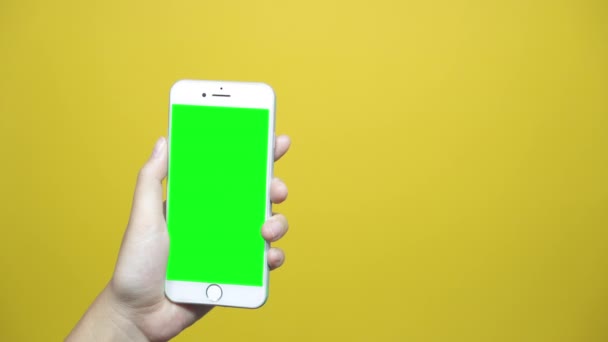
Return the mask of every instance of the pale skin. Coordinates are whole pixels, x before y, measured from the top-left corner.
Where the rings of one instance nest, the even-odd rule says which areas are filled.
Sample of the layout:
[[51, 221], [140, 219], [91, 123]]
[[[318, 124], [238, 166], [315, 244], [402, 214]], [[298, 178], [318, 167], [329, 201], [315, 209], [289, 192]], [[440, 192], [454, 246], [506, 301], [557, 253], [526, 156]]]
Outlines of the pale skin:
[[[164, 292], [165, 275], [169, 244], [169, 239], [165, 221], [162, 182], [167, 175], [167, 142], [165, 138], [160, 138], [155, 145], [153, 153], [139, 172], [129, 221], [122, 243], [113, 276], [71, 332], [65, 341], [167, 341], [174, 337], [208, 313], [214, 307], [202, 305], [187, 305], [174, 303], [167, 299]], [[260, 229], [262, 237], [270, 243], [277, 241], [284, 236], [288, 229], [287, 219], [281, 214], [273, 214]], [[271, 202], [277, 204], [283, 202], [287, 197], [287, 186], [276, 177], [271, 183], [270, 196]], [[271, 270], [280, 267], [285, 259], [284, 251], [272, 246], [268, 252], [268, 265]], [[274, 153], [275, 161], [279, 160], [288, 150], [291, 143], [288, 136], [277, 136]]]

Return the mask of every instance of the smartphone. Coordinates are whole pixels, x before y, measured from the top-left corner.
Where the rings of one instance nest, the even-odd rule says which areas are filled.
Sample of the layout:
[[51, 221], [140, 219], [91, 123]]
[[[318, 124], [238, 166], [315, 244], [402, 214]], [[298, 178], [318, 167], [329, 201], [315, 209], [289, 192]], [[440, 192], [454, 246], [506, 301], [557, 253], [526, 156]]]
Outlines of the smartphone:
[[190, 80], [180, 80], [172, 86], [170, 93], [166, 219], [170, 242], [165, 287], [166, 297], [175, 302], [250, 308], [258, 308], [266, 302], [268, 295], [269, 270], [267, 264], [268, 245], [261, 235], [262, 224], [271, 216], [270, 188], [274, 161], [275, 92], [269, 85], [261, 83]]

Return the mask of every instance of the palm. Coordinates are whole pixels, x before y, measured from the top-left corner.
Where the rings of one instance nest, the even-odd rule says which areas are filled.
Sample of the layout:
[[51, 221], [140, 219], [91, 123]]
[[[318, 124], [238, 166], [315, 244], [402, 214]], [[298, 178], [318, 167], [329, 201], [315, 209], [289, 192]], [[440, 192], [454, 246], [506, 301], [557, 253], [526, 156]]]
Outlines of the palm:
[[119, 298], [127, 304], [133, 312], [133, 317], [142, 317], [141, 321], [135, 322], [145, 335], [152, 340], [168, 340], [192, 324], [210, 310], [212, 306], [176, 304], [168, 300], [164, 294], [165, 272], [169, 241], [164, 220], [160, 229], [146, 229], [145, 234], [137, 234], [137, 241], [129, 241], [132, 235], [136, 235], [137, 227], [130, 227], [125, 238], [112, 283], [113, 290]]

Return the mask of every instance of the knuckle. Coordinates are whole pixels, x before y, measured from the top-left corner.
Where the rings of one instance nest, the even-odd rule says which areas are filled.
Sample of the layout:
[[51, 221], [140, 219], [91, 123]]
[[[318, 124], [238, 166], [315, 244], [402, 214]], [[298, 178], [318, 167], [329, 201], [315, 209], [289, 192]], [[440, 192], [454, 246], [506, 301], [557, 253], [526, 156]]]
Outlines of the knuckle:
[[140, 179], [140, 180], [149, 178], [151, 175], [152, 170], [148, 164], [146, 164], [139, 170], [138, 175], [138, 179]]

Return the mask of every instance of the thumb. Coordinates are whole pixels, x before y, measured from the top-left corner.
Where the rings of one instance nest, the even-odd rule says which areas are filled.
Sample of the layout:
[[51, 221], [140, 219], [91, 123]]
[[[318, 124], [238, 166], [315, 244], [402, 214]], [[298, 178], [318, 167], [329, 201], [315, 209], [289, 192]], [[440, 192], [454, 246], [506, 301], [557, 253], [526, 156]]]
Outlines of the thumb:
[[164, 229], [164, 217], [162, 181], [167, 175], [167, 142], [165, 138], [161, 136], [156, 143], [153, 152], [149, 159], [139, 172], [134, 197], [130, 220], [133, 225], [147, 229]]

